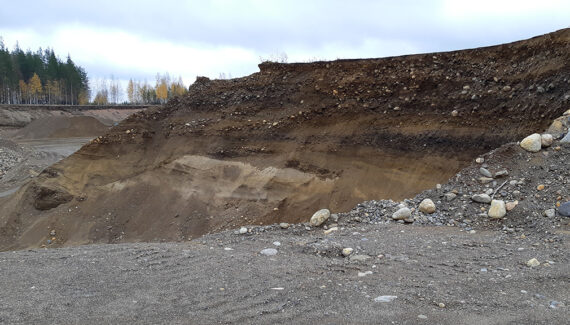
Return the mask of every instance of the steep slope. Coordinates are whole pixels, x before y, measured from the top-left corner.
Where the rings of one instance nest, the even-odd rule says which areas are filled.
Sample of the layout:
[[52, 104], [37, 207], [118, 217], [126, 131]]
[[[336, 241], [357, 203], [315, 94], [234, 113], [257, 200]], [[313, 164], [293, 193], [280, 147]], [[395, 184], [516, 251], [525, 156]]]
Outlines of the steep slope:
[[0, 217], [0, 248], [7, 249], [41, 245], [49, 238], [49, 229], [60, 229], [54, 245], [103, 242], [177, 240], [194, 238], [208, 232], [249, 224], [303, 221], [317, 208], [327, 207], [336, 212], [349, 210], [363, 200], [388, 198], [403, 199], [445, 181], [479, 154], [542, 129], [568, 108], [570, 96], [570, 29], [523, 41], [480, 49], [387, 58], [291, 64], [262, 63], [259, 72], [247, 77], [229, 80], [198, 79], [185, 97], [173, 100], [164, 106], [135, 114], [70, 157], [44, 171], [38, 178], [11, 197], [0, 202], [3, 213]]

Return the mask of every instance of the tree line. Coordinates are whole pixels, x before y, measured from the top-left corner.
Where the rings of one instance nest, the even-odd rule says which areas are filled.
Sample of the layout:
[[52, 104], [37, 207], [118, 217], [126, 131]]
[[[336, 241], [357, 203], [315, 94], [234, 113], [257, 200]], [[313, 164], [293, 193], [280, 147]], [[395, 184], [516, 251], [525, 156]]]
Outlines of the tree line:
[[154, 85], [150, 84], [146, 81], [140, 81], [129, 79], [126, 90], [126, 97], [127, 101], [124, 101], [124, 92], [119, 81], [113, 77], [109, 80], [103, 79], [95, 82], [94, 89], [95, 95], [93, 99], [93, 104], [104, 105], [112, 103], [115, 104], [163, 104], [173, 97], [182, 95], [187, 92], [181, 76], [176, 79], [172, 79], [167, 72], [163, 75], [159, 74], [156, 75], [156, 81]]
[[13, 52], [6, 48], [0, 37], [0, 104], [67, 104], [72, 105], [89, 103], [89, 81], [85, 70], [74, 63], [69, 55], [65, 62], [58, 58], [52, 49], [43, 50], [39, 48], [35, 53], [30, 50], [24, 51], [17, 44]]

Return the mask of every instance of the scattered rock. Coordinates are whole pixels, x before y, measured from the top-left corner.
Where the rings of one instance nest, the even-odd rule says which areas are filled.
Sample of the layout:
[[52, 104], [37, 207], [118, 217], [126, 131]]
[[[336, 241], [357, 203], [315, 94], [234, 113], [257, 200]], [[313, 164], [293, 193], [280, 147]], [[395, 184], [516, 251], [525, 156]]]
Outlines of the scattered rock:
[[242, 227], [239, 229], [239, 233], [241, 234], [245, 234], [249, 231], [248, 230], [246, 227]]
[[392, 219], [397, 220], [401, 220], [408, 219], [411, 215], [411, 210], [408, 208], [400, 208], [400, 209], [393, 213], [392, 215]]
[[391, 302], [396, 299], [397, 299], [397, 296], [386, 295], [384, 296], [379, 296], [374, 299], [375, 302]]
[[481, 157], [477, 158], [476, 161], [475, 159], [476, 163], [480, 164], [484, 163], [485, 159]]
[[429, 318], [425, 315], [421, 314], [417, 316], [419, 319], [425, 319]]
[[438, 305], [438, 307], [443, 308], [447, 307], [446, 306], [445, 304], [440, 302]]
[[569, 202], [562, 203], [558, 209], [559, 214], [566, 217], [570, 217], [570, 200]]
[[549, 210], [545, 210], [543, 214], [544, 214], [545, 217], [552, 218], [555, 216], [555, 209], [547, 209]]
[[539, 185], [535, 188], [539, 191], [540, 191], [544, 190], [545, 186], [546, 185], [541, 184]]
[[488, 177], [480, 177], [479, 180], [482, 184], [484, 184], [492, 182], [495, 179]]
[[526, 262], [526, 265], [529, 267], [536, 267], [540, 265], [540, 262], [535, 258], [534, 258], [530, 259], [530, 260]]
[[453, 110], [451, 113], [451, 116], [456, 117], [458, 116], [458, 111], [457, 110]]
[[424, 213], [429, 214], [435, 213], [436, 209], [434, 202], [430, 199], [423, 199], [419, 206], [419, 210]]
[[260, 251], [261, 256], [262, 255], [269, 256], [273, 256], [277, 254], [278, 253], [277, 249], [271, 248], [267, 248]]
[[363, 272], [358, 272], [358, 277], [364, 277], [364, 276], [373, 274], [373, 272], [371, 271], [367, 271]]
[[453, 193], [454, 192], [451, 192], [444, 194], [444, 198], [445, 197], [447, 201], [451, 201], [456, 198], [457, 194]]
[[483, 176], [491, 178], [492, 177], [493, 177], [490, 171], [485, 168], [481, 167], [479, 170], [479, 171]]
[[330, 216], [330, 211], [327, 209], [321, 209], [314, 213], [310, 220], [311, 227], [312, 226], [313, 226], [317, 227], [323, 224]]
[[324, 231], [324, 234], [327, 235], [333, 232], [338, 230], [338, 227], [331, 227], [331, 228]]
[[562, 143], [570, 143], [570, 132], [569, 132], [559, 141]]
[[350, 256], [350, 261], [357, 262], [363, 262], [371, 258], [370, 256], [366, 255], [354, 255]]
[[535, 133], [525, 138], [520, 142], [520, 146], [527, 151], [532, 152], [536, 152], [540, 151], [541, 147], [542, 147], [540, 134]]
[[508, 171], [506, 170], [499, 170], [501, 171], [497, 171], [494, 176], [495, 178], [499, 178], [504, 177], [509, 175]]
[[56, 231], [55, 230], [51, 230], [50, 232], [50, 236], [55, 236], [56, 235]]
[[491, 198], [489, 195], [485, 194], [476, 194], [471, 197], [471, 199], [474, 201], [480, 203], [489, 203], [491, 202]]
[[353, 248], [351, 248], [347, 247], [342, 250], [342, 255], [346, 257], [347, 257], [352, 254], [353, 250]]
[[511, 201], [506, 203], [506, 210], [509, 211], [513, 210], [518, 204], [520, 202], [516, 201]]
[[548, 147], [552, 145], [553, 141], [554, 140], [552, 135], [550, 134], [542, 134], [541, 137], [541, 145], [544, 149], [544, 147]]
[[290, 226], [290, 224], [288, 223], [280, 223], [279, 226], [283, 229], [288, 229]]
[[501, 200], [492, 200], [491, 202], [491, 206], [488, 212], [488, 216], [491, 218], [496, 219], [502, 218], [506, 215], [506, 211], [505, 202]]

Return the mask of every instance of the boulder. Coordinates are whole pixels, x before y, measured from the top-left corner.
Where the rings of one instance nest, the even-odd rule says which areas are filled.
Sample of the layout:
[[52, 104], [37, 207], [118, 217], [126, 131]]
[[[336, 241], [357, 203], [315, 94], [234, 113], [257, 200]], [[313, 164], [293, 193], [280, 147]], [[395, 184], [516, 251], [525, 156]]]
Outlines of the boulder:
[[505, 202], [501, 200], [492, 200], [491, 202], [491, 206], [488, 212], [488, 215], [490, 218], [497, 219], [503, 218], [506, 214], [506, 209]]
[[541, 141], [541, 135], [536, 133], [525, 138], [520, 142], [520, 146], [527, 151], [532, 152], [539, 152], [542, 146]]

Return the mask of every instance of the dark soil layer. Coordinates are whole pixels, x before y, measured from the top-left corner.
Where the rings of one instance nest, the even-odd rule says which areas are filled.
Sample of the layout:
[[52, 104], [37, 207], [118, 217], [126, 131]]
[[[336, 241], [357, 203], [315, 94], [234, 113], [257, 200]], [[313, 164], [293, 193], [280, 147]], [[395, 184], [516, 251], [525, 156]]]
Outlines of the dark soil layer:
[[[38, 246], [46, 242], [48, 228], [62, 229], [55, 246], [107, 242], [182, 240], [248, 223], [298, 222], [307, 220], [315, 210], [326, 207], [335, 212], [348, 211], [356, 204], [365, 200], [390, 198], [400, 200], [444, 182], [480, 154], [543, 129], [568, 108], [570, 83], [570, 29], [527, 40], [488, 48], [377, 59], [346, 60], [300, 64], [262, 63], [259, 72], [247, 77], [229, 80], [198, 79], [185, 97], [175, 99], [165, 106], [134, 114], [105, 135], [96, 139], [75, 154], [46, 170], [34, 182], [0, 203], [3, 212], [0, 218], [1, 248], [9, 249]], [[37, 211], [38, 200], [50, 210]]]

